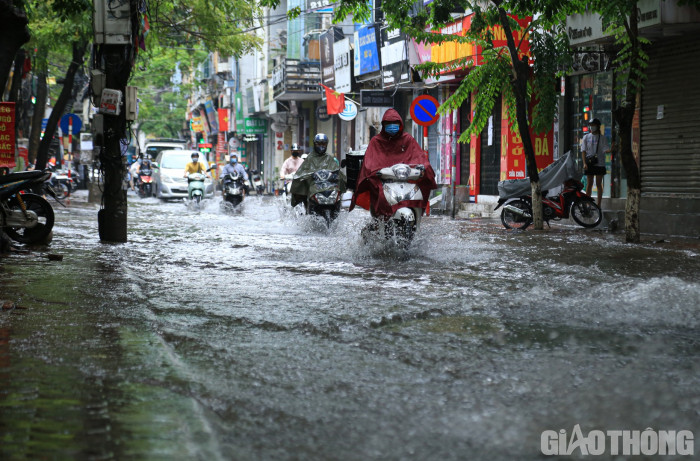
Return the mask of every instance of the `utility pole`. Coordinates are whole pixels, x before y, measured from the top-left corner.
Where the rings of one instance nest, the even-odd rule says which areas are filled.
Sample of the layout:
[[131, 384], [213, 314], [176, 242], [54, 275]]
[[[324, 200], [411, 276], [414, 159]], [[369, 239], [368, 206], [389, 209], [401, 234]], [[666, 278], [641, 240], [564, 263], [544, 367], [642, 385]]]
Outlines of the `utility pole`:
[[100, 239], [106, 242], [127, 242], [127, 200], [124, 182], [126, 171], [122, 152], [126, 150], [128, 121], [135, 119], [135, 89], [127, 87], [136, 53], [133, 37], [136, 32], [132, 29], [133, 19], [138, 13], [136, 0], [130, 0], [117, 2], [109, 0], [94, 0], [94, 28], [95, 36], [92, 68], [91, 73], [91, 87], [95, 103], [99, 109], [93, 120], [94, 141], [99, 150], [100, 169], [103, 179], [101, 208], [98, 213], [98, 227]]

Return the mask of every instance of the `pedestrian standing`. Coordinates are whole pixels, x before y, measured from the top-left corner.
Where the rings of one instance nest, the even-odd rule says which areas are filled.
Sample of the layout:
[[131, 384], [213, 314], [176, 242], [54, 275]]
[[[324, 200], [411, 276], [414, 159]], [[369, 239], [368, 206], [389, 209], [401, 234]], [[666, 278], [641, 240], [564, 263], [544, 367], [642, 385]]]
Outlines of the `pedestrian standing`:
[[593, 180], [595, 176], [597, 192], [597, 203], [600, 208], [603, 194], [604, 177], [607, 173], [605, 166], [605, 155], [610, 152], [610, 148], [607, 139], [601, 132], [601, 123], [599, 119], [595, 118], [589, 124], [590, 131], [583, 138], [581, 142], [581, 148], [583, 163], [584, 173], [587, 177], [586, 194], [590, 196], [592, 192]]

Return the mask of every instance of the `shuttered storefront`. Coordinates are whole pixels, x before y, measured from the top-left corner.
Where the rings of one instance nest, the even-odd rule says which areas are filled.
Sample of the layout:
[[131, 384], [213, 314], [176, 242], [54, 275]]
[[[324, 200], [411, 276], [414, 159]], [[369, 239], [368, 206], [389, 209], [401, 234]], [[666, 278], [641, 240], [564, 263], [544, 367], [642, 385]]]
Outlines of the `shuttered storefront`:
[[643, 196], [700, 198], [700, 34], [693, 34], [683, 38], [654, 43], [651, 50], [647, 71], [648, 79], [642, 92], [641, 119], [641, 146], [640, 159]]

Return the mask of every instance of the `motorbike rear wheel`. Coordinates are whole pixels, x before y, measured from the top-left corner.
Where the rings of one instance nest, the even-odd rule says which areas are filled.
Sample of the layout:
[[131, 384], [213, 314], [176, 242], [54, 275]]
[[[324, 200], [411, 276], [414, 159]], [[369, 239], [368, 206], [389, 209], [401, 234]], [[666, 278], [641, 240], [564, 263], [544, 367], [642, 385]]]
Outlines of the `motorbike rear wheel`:
[[[20, 243], [31, 244], [43, 242], [48, 237], [52, 230], [54, 223], [54, 212], [49, 202], [41, 196], [34, 194], [23, 194], [22, 198], [27, 210], [36, 213], [38, 220], [37, 224], [33, 228], [13, 227], [5, 228], [5, 233], [12, 239]], [[18, 212], [21, 208], [19, 201], [16, 196], [13, 196], [8, 203], [10, 209]]]
[[600, 224], [602, 220], [602, 212], [599, 206], [592, 200], [579, 200], [574, 201], [571, 207], [570, 213], [575, 222], [585, 228], [593, 228]]
[[[525, 230], [532, 222], [532, 218], [524, 216], [504, 207], [501, 213], [501, 220], [503, 225], [508, 229], [516, 229]], [[532, 212], [530, 204], [527, 201], [520, 199], [509, 202], [506, 204], [519, 209], [531, 216]]]

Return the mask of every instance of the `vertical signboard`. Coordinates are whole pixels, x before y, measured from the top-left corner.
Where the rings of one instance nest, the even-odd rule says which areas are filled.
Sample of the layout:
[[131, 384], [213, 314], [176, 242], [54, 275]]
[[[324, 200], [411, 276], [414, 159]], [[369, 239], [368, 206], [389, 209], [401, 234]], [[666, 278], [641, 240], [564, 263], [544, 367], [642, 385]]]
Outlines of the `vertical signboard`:
[[343, 93], [349, 93], [351, 90], [351, 72], [350, 51], [349, 38], [344, 39], [333, 43], [334, 62], [335, 86], [336, 91]]
[[377, 34], [377, 29], [373, 26], [366, 26], [354, 33], [355, 41], [355, 60], [354, 64], [356, 76], [376, 72], [380, 70], [379, 53]]
[[4, 102], [0, 104], [0, 167], [14, 168], [16, 163], [15, 160], [15, 102]]
[[330, 88], [335, 89], [334, 56], [334, 29], [330, 28], [320, 35], [319, 39], [320, 41], [320, 57], [322, 77], [322, 83]]
[[245, 125], [243, 109], [243, 96], [241, 92], [237, 92], [235, 95], [235, 108], [236, 130], [239, 133], [243, 133], [245, 129]]
[[404, 33], [397, 29], [384, 28], [381, 32], [382, 45], [381, 50], [382, 84], [384, 88], [389, 88], [401, 83], [409, 83], [411, 80], [411, 72], [407, 54], [406, 37]]

